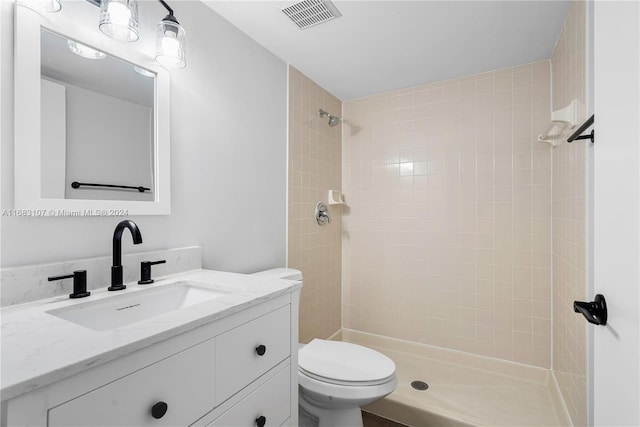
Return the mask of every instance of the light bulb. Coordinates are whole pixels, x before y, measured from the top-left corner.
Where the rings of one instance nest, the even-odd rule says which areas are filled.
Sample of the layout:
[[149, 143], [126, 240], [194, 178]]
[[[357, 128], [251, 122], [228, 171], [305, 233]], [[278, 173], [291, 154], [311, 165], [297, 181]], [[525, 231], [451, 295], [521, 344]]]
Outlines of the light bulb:
[[162, 39], [162, 48], [166, 55], [171, 56], [177, 56], [179, 51], [179, 43], [174, 32], [170, 31], [167, 31]]
[[131, 12], [129, 8], [124, 4], [115, 2], [111, 2], [108, 6], [107, 10], [111, 18], [112, 23], [119, 26], [127, 26], [131, 17]]
[[139, 39], [138, 33], [137, 0], [101, 0], [101, 7], [99, 28], [104, 33], [113, 38], [123, 41], [133, 42]]
[[159, 23], [158, 28], [156, 46], [156, 61], [165, 67], [174, 68], [182, 68], [186, 66], [185, 57], [185, 34], [184, 30], [173, 16], [167, 16], [164, 20]]
[[105, 53], [99, 51], [77, 42], [72, 40], [67, 40], [69, 49], [74, 53], [85, 58], [94, 59], [102, 59], [106, 57]]
[[134, 70], [139, 74], [145, 77], [154, 77], [155, 75], [154, 73], [143, 68], [136, 66], [134, 66]]

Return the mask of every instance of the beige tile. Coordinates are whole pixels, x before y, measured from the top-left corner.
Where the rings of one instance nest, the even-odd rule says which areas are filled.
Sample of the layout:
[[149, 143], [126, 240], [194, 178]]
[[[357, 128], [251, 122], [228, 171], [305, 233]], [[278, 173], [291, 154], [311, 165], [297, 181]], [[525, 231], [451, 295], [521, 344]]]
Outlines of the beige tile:
[[[553, 347], [554, 369], [561, 393], [565, 400], [574, 425], [587, 425], [586, 373], [580, 367], [586, 365], [586, 353], [575, 349], [585, 349], [586, 331], [584, 322], [573, 327], [574, 316], [566, 309], [586, 288], [584, 269], [586, 264], [585, 255], [584, 223], [575, 229], [576, 216], [582, 216], [586, 209], [586, 201], [582, 196], [582, 185], [585, 181], [586, 159], [579, 156], [581, 148], [562, 144], [553, 152], [551, 161], [553, 194], [543, 193], [539, 196], [553, 198], [554, 216], [552, 225], [554, 233], [554, 259], [551, 273], [547, 252], [541, 252], [535, 264], [541, 270], [535, 275], [548, 284], [536, 288], [534, 306], [539, 309], [550, 300], [551, 291], [546, 274], [552, 275], [560, 280], [554, 280], [554, 309], [552, 315], [554, 319]], [[570, 11], [550, 62], [553, 73], [552, 105], [554, 109], [562, 108], [574, 99], [585, 102], [585, 89], [584, 84], [586, 72], [583, 62], [571, 64], [572, 59], [585, 54], [585, 4], [581, 2], [572, 2]], [[541, 315], [539, 319], [534, 319], [534, 334], [549, 335], [551, 327], [549, 319]], [[545, 83], [544, 64], [538, 63], [534, 69], [534, 81]], [[534, 215], [543, 214], [551, 207], [540, 202]], [[544, 111], [536, 112], [535, 121], [545, 120]], [[543, 168], [547, 162], [547, 158], [539, 157], [538, 161]], [[536, 245], [542, 247], [550, 243], [542, 238]], [[545, 229], [549, 224], [540, 224], [540, 230]], [[576, 185], [575, 177], [579, 177], [581, 185]], [[536, 183], [547, 184], [537, 177]], [[544, 341], [538, 344], [544, 348]], [[538, 108], [537, 99], [534, 105]]]
[[[288, 266], [303, 270], [304, 282], [300, 307], [300, 340], [304, 342], [316, 337], [327, 338], [342, 326], [340, 293], [341, 279], [339, 274], [325, 273], [341, 271], [340, 247], [341, 243], [341, 217], [333, 212], [333, 224], [337, 224], [334, 230], [314, 228], [311, 218], [318, 194], [325, 194], [329, 188], [340, 190], [342, 186], [340, 133], [331, 132], [315, 115], [319, 107], [341, 115], [341, 103], [298, 71], [290, 67], [290, 102], [289, 139], [290, 161], [289, 192], [289, 241]], [[314, 117], [307, 123], [309, 116]]]
[[[545, 61], [418, 87], [384, 95], [382, 103], [375, 97], [345, 102], [343, 114], [361, 118], [368, 125], [355, 136], [345, 132], [343, 143], [343, 191], [354, 200], [344, 218], [344, 296], [348, 295], [350, 310], [345, 310], [343, 323], [366, 331], [408, 337], [420, 342], [445, 346], [537, 365], [551, 360], [541, 355], [528, 355], [517, 349], [512, 334], [515, 329], [541, 336], [551, 317], [549, 307], [537, 306], [546, 282], [534, 292], [533, 278], [550, 271], [550, 238], [532, 236], [551, 232], [551, 151], [539, 151], [532, 134], [534, 98], [539, 108], [549, 94], [549, 66]], [[372, 307], [399, 309], [404, 317], [389, 315], [383, 318]], [[405, 289], [412, 289], [411, 297], [402, 302], [394, 297]], [[429, 316], [429, 323], [410, 326], [408, 319], [422, 318]], [[545, 199], [543, 207], [536, 207], [537, 199]], [[532, 218], [544, 220], [533, 227]], [[451, 225], [444, 222], [446, 218], [455, 219]], [[308, 176], [304, 184], [313, 185]], [[312, 260], [309, 252], [303, 259]]]

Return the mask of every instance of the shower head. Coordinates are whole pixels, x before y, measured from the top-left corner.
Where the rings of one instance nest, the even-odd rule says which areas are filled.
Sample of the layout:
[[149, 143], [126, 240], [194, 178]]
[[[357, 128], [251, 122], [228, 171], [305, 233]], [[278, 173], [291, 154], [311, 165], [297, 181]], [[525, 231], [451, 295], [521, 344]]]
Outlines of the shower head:
[[320, 117], [328, 116], [329, 120], [328, 124], [329, 124], [330, 127], [334, 127], [338, 125], [339, 124], [341, 119], [339, 117], [331, 115], [331, 114], [321, 109], [320, 108], [319, 113]]

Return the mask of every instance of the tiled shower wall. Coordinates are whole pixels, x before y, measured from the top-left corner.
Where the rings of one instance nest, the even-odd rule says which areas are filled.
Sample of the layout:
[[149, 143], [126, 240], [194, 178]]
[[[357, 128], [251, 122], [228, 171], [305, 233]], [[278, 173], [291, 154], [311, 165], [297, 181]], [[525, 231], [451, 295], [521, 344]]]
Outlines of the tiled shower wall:
[[344, 102], [343, 162], [344, 188], [348, 207], [343, 218], [343, 326], [347, 328], [550, 368], [551, 347], [551, 147], [537, 142], [537, 135], [545, 131], [550, 119], [550, 61], [541, 62], [401, 90]]
[[331, 223], [320, 227], [314, 219], [315, 205], [320, 201], [327, 202], [328, 189], [341, 190], [341, 163], [342, 159], [341, 126], [329, 127], [327, 117], [320, 118], [318, 112], [321, 108], [337, 116], [341, 115], [342, 106], [340, 101], [294, 68], [289, 67], [289, 159], [288, 196], [288, 267], [302, 270], [304, 281], [300, 303], [300, 342], [307, 342], [314, 338], [327, 338], [341, 329], [341, 250], [342, 206], [330, 206]]
[[[574, 425], [579, 426], [587, 425], [587, 363], [586, 359], [587, 351], [586, 341], [587, 323], [582, 317], [573, 312], [572, 305], [574, 300], [587, 300], [586, 267], [587, 254], [586, 249], [586, 172], [588, 141], [577, 141], [571, 144], [561, 143], [553, 151], [553, 317], [553, 369]], [[552, 106], [553, 110], [565, 107], [575, 98], [585, 105], [586, 77], [586, 2], [574, 1], [551, 59], [552, 71]]]

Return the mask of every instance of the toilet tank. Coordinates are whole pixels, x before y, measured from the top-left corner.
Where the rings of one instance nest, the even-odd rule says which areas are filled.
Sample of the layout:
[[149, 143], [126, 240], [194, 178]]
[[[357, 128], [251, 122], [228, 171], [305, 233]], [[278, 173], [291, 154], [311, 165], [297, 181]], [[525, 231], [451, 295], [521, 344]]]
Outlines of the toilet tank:
[[286, 268], [276, 268], [272, 269], [258, 272], [252, 274], [252, 275], [259, 276], [265, 279], [283, 279], [303, 281], [302, 272], [296, 269]]

